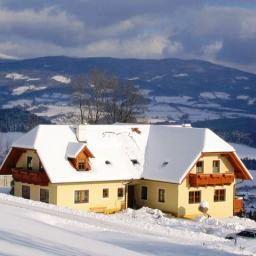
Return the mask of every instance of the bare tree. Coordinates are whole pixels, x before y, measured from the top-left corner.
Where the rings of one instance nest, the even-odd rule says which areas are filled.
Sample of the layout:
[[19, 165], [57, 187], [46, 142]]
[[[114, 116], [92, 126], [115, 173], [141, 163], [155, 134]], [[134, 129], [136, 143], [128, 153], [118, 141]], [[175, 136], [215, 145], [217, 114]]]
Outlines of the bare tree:
[[5, 136], [3, 133], [0, 133], [0, 165], [7, 154], [11, 146], [11, 142], [9, 138], [8, 138], [6, 134]]
[[121, 122], [125, 123], [130, 122], [134, 122], [136, 119], [136, 114], [144, 112], [144, 108], [141, 101], [142, 97], [138, 89], [130, 82], [125, 81], [121, 82], [113, 79], [111, 83], [113, 89], [107, 106], [108, 120], [110, 123]]
[[138, 89], [130, 82], [117, 80], [117, 78], [96, 70], [92, 70], [87, 77], [78, 77], [74, 81], [73, 85], [74, 91], [74, 97], [80, 111], [80, 120], [83, 124], [85, 120], [89, 123], [96, 123], [103, 122], [103, 120], [108, 123], [121, 122], [130, 122], [135, 120], [136, 114], [143, 111], [143, 108], [141, 102], [142, 97], [140, 94]]
[[81, 76], [77, 76], [75, 79], [74, 78], [72, 83], [73, 97], [73, 102], [78, 106], [80, 115], [80, 122], [81, 124], [85, 123], [85, 106], [86, 88], [86, 79], [85, 77], [80, 75]]

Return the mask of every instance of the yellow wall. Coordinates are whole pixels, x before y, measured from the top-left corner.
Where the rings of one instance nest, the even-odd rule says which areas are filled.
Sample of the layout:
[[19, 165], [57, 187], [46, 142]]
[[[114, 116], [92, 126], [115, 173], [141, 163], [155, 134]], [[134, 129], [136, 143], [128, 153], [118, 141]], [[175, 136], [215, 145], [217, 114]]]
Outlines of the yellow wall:
[[[180, 217], [192, 217], [203, 214], [198, 210], [200, 203], [193, 204], [189, 204], [189, 191], [194, 191], [201, 190], [201, 201], [207, 201], [209, 205], [209, 209], [208, 213], [212, 216], [217, 217], [224, 217], [233, 216], [234, 183], [230, 185], [221, 186], [193, 187], [189, 187], [189, 176], [180, 184], [174, 184], [170, 183], [144, 180], [139, 180], [135, 186], [136, 196], [136, 203], [138, 207], [146, 206], [159, 209], [166, 212], [169, 212]], [[212, 162], [215, 160], [220, 160], [220, 173], [225, 173], [235, 171], [233, 167], [226, 157], [219, 154], [213, 154], [209, 155], [203, 156], [198, 161], [204, 161], [204, 173], [208, 174], [212, 173]], [[226, 189], [226, 200], [222, 202], [214, 202], [214, 189]], [[148, 200], [141, 200], [141, 186], [148, 186]], [[158, 202], [158, 189], [165, 189], [165, 203]], [[194, 166], [191, 171], [191, 173], [196, 173], [196, 167]]]
[[[219, 160], [220, 162], [220, 173], [234, 172], [234, 168], [233, 167], [229, 161], [225, 156], [221, 156], [220, 154], [208, 154], [210, 155], [203, 156], [198, 160], [204, 162], [204, 174], [208, 174], [213, 173], [212, 170], [212, 164], [214, 160]], [[191, 173], [196, 173], [196, 166], [194, 166], [191, 171]]]
[[[165, 182], [154, 181], [146, 180], [139, 180], [138, 183], [140, 183], [135, 185], [135, 197], [136, 205], [140, 207], [145, 206], [152, 208], [156, 208], [161, 210], [165, 212], [169, 212], [174, 214], [176, 215], [177, 214], [178, 204], [178, 185]], [[160, 189], [164, 189], [165, 191], [165, 202], [158, 202], [158, 190]], [[147, 200], [142, 200], [141, 197], [141, 187], [146, 185], [148, 194], [147, 195]]]
[[57, 204], [57, 186], [54, 184], [49, 183], [49, 185], [47, 186], [42, 186], [30, 184], [23, 183], [19, 182], [15, 182], [14, 191], [14, 195], [20, 197], [22, 196], [22, 185], [25, 185], [30, 187], [30, 198], [31, 200], [40, 201], [40, 188], [49, 190], [49, 203], [53, 204]]
[[[178, 217], [191, 217], [203, 214], [198, 210], [200, 203], [189, 204], [189, 191], [201, 191], [201, 201], [207, 201], [209, 205], [209, 209], [208, 214], [213, 217], [228, 217], [233, 216], [233, 209], [234, 187], [234, 183], [230, 185], [222, 186], [217, 186], [197, 187], [199, 188], [193, 187], [189, 187], [188, 180], [187, 178], [182, 184], [178, 186], [179, 195], [178, 200]], [[226, 200], [222, 202], [214, 202], [214, 189], [226, 189]]]
[[[80, 210], [93, 211], [102, 211], [96, 209], [101, 207], [104, 212], [103, 208], [106, 208], [106, 211], [117, 211], [126, 208], [125, 199], [125, 186], [123, 181], [116, 182], [107, 182], [101, 183], [97, 182], [93, 183], [79, 183], [57, 184], [57, 204], [62, 206], [66, 206], [72, 208]], [[74, 204], [74, 190], [89, 190], [89, 203], [82, 203]], [[109, 188], [109, 198], [103, 198], [102, 193], [104, 188]], [[118, 188], [124, 188], [124, 195], [122, 198], [118, 198], [117, 193]]]
[[[189, 176], [182, 183], [182, 184], [178, 186], [178, 195], [179, 193], [178, 202], [178, 216], [182, 217], [186, 216], [190, 217], [191, 216], [199, 215], [202, 214], [198, 211], [199, 203], [193, 204], [189, 204], [189, 191], [201, 191], [201, 201], [207, 201], [209, 205], [209, 209], [208, 213], [212, 216], [217, 217], [226, 217], [233, 216], [233, 209], [234, 187], [234, 182], [230, 185], [221, 186], [217, 186], [197, 187], [199, 188], [189, 186]], [[212, 162], [215, 160], [220, 160], [220, 173], [234, 172], [234, 168], [225, 156], [224, 156], [214, 154], [201, 157], [199, 161], [204, 161], [204, 174], [208, 174], [212, 173]], [[214, 189], [226, 189], [226, 200], [222, 202], [214, 202]], [[190, 173], [196, 173], [196, 169], [195, 165]]]
[[27, 168], [26, 164], [27, 166], [27, 157], [29, 156], [33, 158], [32, 163], [32, 169], [35, 170], [39, 170], [39, 159], [37, 154], [36, 151], [32, 150], [28, 150], [22, 154], [19, 159], [16, 165], [16, 167], [21, 168], [27, 169], [25, 168]]
[[[126, 208], [125, 199], [126, 199], [125, 192], [125, 185], [121, 181], [119, 182], [91, 183], [79, 183], [57, 184], [53, 184], [49, 183], [49, 186], [45, 187], [18, 182], [15, 182], [15, 196], [21, 197], [21, 188], [22, 184], [25, 185], [30, 186], [30, 194], [31, 200], [40, 201], [40, 188], [49, 189], [49, 199], [50, 203], [71, 208], [79, 210], [92, 211], [101, 211], [105, 212], [118, 211], [122, 209]], [[74, 190], [89, 190], [89, 203], [74, 203]], [[109, 198], [103, 198], [102, 193], [103, 188], [109, 188]], [[119, 198], [117, 192], [119, 187], [124, 189], [124, 193], [123, 197]]]

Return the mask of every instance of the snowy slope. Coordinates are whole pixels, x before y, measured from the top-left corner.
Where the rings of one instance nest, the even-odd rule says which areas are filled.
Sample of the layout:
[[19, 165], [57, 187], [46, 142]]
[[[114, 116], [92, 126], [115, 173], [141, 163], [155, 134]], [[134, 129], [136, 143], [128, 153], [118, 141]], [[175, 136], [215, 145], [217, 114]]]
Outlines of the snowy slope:
[[33, 255], [56, 255], [60, 256], [99, 255], [182, 255], [207, 255], [211, 256], [224, 255], [253, 255], [256, 251], [256, 245], [247, 241], [239, 240], [236, 247], [233, 242], [222, 238], [227, 234], [240, 230], [246, 227], [252, 227], [256, 228], [256, 223], [247, 219], [232, 218], [223, 220], [209, 219], [208, 220], [202, 219], [196, 222], [167, 217], [159, 211], [146, 208], [137, 211], [129, 210], [119, 214], [107, 215], [81, 212], [46, 204], [13, 197], [5, 194], [0, 194], [0, 255], [24, 255], [28, 256]]
[[247, 158], [245, 157], [252, 159], [256, 159], [256, 148], [251, 147], [246, 145], [233, 143], [230, 143], [236, 150], [240, 158]]

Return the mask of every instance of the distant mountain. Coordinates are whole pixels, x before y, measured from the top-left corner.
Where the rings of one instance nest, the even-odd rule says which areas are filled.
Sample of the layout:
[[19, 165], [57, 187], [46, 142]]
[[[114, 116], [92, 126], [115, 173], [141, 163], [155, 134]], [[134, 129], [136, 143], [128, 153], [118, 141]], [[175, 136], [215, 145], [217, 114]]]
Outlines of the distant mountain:
[[212, 120], [200, 121], [193, 123], [192, 124], [193, 127], [199, 127], [203, 128], [205, 127], [209, 128], [213, 130], [226, 140], [230, 142], [242, 144], [245, 144], [252, 147], [256, 147], [256, 119], [248, 118], [238, 118], [234, 119], [222, 119]]
[[157, 119], [164, 120], [198, 121], [203, 120], [225, 118], [256, 118], [256, 75], [235, 69], [213, 64], [209, 62], [197, 60], [166, 59], [154, 60], [103, 58], [75, 58], [60, 56], [20, 60], [16, 60], [0, 62], [0, 107], [5, 108], [21, 107], [34, 113], [51, 118], [55, 122], [63, 122], [70, 118], [74, 109], [71, 105], [71, 90], [70, 85], [75, 75], [86, 73], [92, 69], [99, 69], [115, 75], [121, 79], [129, 80], [139, 87], [145, 99], [149, 102], [147, 116], [151, 120]]
[[8, 55], [0, 53], [0, 60], [17, 60], [19, 59], [13, 56]]
[[0, 109], [0, 132], [26, 132], [33, 128], [39, 124], [50, 124], [51, 122], [43, 117], [39, 117], [27, 111], [22, 110], [13, 108], [15, 109]]

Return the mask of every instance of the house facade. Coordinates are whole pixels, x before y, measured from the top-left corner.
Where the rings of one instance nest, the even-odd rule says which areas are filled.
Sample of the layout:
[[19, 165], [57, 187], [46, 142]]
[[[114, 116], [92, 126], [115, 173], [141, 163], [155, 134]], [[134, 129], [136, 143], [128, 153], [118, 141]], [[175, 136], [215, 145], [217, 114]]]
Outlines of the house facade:
[[12, 174], [14, 181], [14, 195], [29, 199], [58, 205], [80, 210], [109, 213], [119, 211], [128, 207], [135, 208], [145, 206], [159, 209], [179, 217], [185, 217], [192, 218], [201, 214], [199, 207], [202, 202], [207, 203], [208, 207], [208, 214], [215, 217], [228, 217], [242, 210], [242, 201], [235, 198], [236, 181], [252, 179], [251, 175], [237, 155], [234, 148], [208, 129], [154, 125], [115, 124], [117, 125], [82, 125], [78, 126], [58, 125], [41, 125], [35, 128], [16, 141], [3, 163], [0, 170], [1, 174]]

